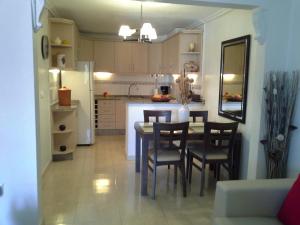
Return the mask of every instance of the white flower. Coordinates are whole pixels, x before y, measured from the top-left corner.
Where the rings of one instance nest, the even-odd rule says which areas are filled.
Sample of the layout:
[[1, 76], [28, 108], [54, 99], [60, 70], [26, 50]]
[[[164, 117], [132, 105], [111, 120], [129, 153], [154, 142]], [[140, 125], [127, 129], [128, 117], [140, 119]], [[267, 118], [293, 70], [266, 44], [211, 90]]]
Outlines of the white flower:
[[273, 95], [277, 95], [277, 89], [275, 87], [273, 90]]
[[276, 80], [276, 75], [274, 73], [272, 77], [273, 78], [273, 82], [277, 81]]
[[284, 141], [285, 138], [283, 134], [278, 134], [276, 138], [278, 141]]

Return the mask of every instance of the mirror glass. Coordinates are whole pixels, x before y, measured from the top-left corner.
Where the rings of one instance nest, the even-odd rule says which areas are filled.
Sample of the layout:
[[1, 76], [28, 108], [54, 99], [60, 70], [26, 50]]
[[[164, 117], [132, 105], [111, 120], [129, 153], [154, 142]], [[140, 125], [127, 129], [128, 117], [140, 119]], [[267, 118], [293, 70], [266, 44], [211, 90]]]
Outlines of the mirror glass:
[[247, 85], [248, 75], [249, 62], [250, 40], [250, 35], [245, 36], [229, 40], [222, 42], [221, 55], [220, 87], [219, 98], [219, 105], [218, 114], [227, 118], [244, 123], [246, 115]]

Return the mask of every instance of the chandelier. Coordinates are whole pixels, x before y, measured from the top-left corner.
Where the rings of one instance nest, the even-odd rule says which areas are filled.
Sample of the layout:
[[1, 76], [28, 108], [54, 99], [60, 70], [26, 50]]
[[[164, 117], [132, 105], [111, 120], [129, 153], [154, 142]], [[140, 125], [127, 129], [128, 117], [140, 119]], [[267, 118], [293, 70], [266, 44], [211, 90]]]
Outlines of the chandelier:
[[131, 29], [129, 25], [121, 25], [118, 35], [123, 37], [123, 40], [126, 41], [136, 41], [150, 43], [154, 40], [157, 39], [157, 34], [155, 28], [150, 24], [152, 23], [143, 23], [143, 5], [141, 2], [141, 22], [142, 26], [139, 31], [140, 35], [139, 34], [139, 38], [135, 39], [128, 39], [129, 36], [130, 38], [133, 34], [137, 32], [137, 29]]

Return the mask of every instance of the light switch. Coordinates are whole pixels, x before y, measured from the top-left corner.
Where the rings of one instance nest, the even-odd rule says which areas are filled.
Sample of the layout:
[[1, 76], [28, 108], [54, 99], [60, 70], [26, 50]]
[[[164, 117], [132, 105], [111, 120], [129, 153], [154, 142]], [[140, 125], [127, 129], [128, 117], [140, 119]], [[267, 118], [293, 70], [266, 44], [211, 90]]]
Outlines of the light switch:
[[4, 184], [1, 184], [0, 187], [0, 197], [3, 196], [4, 192]]

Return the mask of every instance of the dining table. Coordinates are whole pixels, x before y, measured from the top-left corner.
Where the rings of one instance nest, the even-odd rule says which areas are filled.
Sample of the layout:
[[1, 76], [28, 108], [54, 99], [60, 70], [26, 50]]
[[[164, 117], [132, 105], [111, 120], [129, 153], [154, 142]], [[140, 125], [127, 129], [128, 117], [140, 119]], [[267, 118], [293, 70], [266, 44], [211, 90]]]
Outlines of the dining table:
[[[153, 122], [145, 123], [147, 122], [140, 122], [138, 121], [134, 123], [134, 127], [136, 132], [135, 149], [135, 169], [136, 173], [140, 173], [141, 181], [140, 180], [141, 188], [141, 195], [145, 197], [148, 193], [148, 155], [149, 141], [153, 140]], [[236, 135], [236, 137], [232, 153], [232, 167], [233, 171], [231, 177], [228, 179], [235, 180], [239, 179], [241, 147], [242, 135], [239, 131]], [[187, 140], [204, 140], [204, 123], [200, 122], [190, 122], [188, 131]]]

